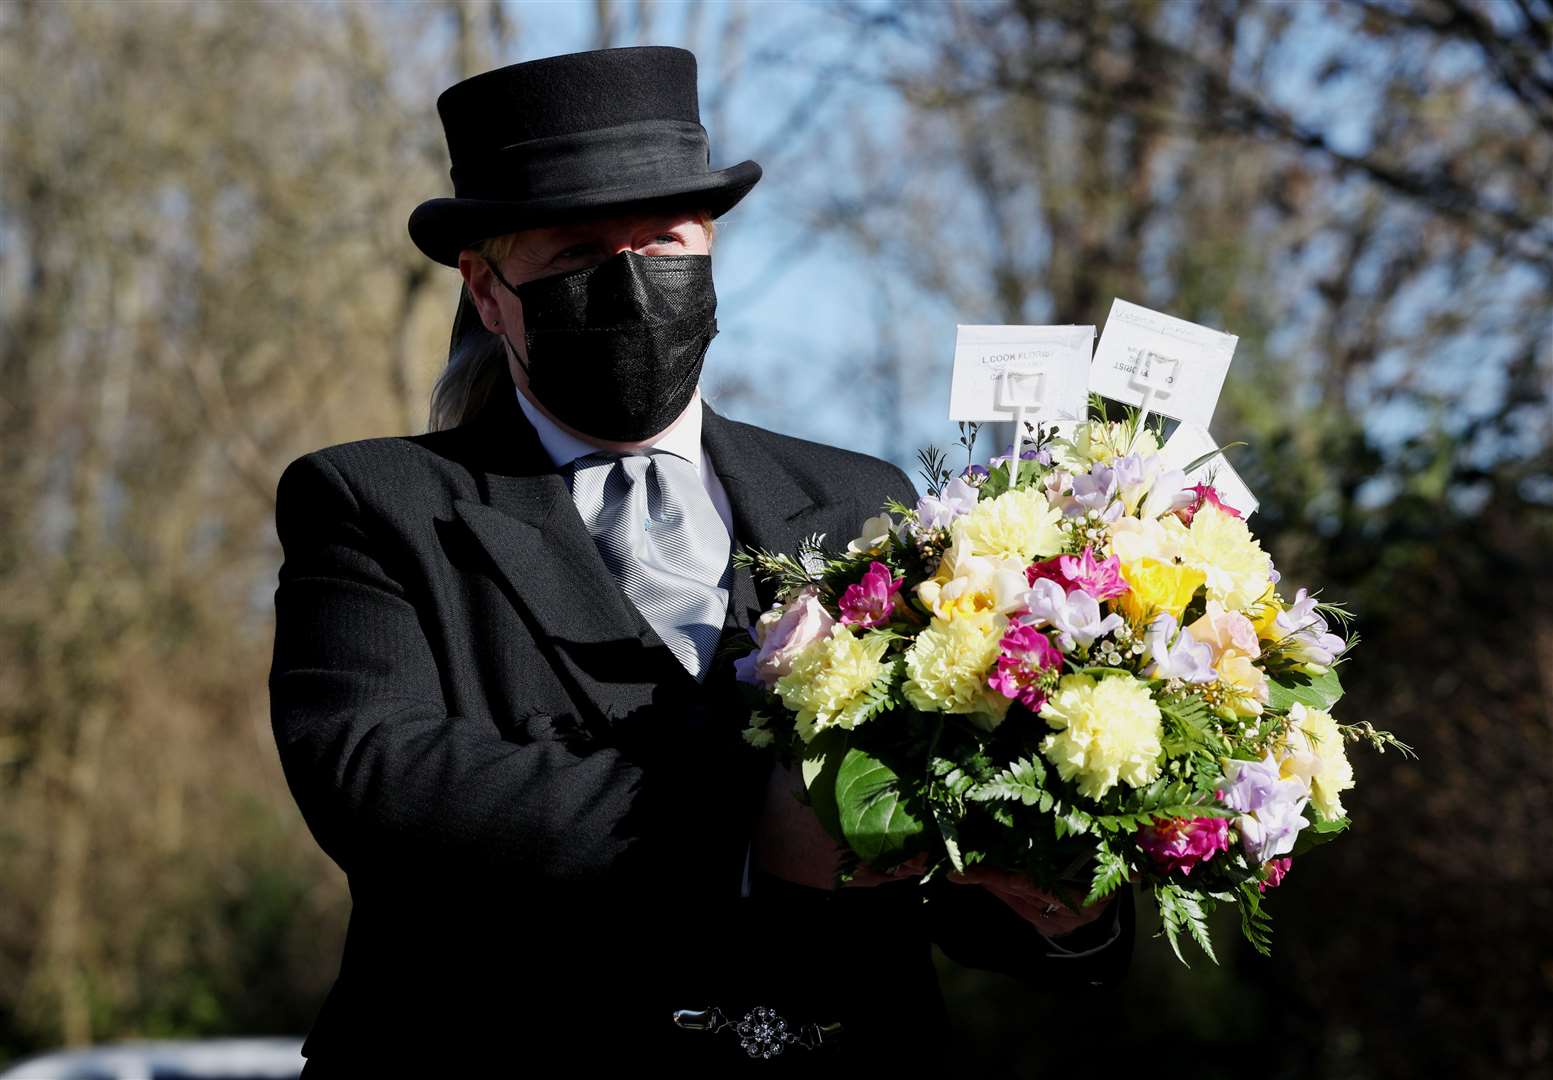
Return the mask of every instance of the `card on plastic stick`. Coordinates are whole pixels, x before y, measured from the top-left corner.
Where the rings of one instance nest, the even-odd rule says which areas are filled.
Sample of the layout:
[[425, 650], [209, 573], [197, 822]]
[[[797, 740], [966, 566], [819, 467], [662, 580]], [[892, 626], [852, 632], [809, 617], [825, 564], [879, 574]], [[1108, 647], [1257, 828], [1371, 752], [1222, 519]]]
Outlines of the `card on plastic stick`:
[[[1243, 517], [1250, 517], [1258, 508], [1258, 501], [1233, 467], [1221, 453], [1188, 472], [1188, 480], [1194, 483], [1207, 483], [1214, 487], [1221, 501], [1239, 511]], [[1167, 467], [1182, 469], [1218, 449], [1218, 444], [1209, 431], [1200, 425], [1182, 422], [1161, 450], [1161, 455]]]
[[1090, 358], [1095, 335], [1094, 326], [958, 325], [950, 401], [950, 420], [982, 422], [1013, 421], [1015, 432], [1010, 458], [1017, 461], [1027, 421], [1055, 422], [1080, 420], [1086, 415]]
[[1093, 358], [1089, 389], [1112, 400], [1140, 407], [1140, 427], [1151, 411], [1208, 428], [1239, 338], [1115, 298]]

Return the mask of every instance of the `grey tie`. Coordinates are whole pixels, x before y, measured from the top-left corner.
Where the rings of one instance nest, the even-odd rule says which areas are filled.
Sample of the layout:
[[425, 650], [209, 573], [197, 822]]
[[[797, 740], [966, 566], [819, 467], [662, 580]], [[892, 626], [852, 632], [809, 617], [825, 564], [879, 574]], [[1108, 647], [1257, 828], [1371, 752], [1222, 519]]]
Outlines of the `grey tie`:
[[632, 603], [691, 675], [701, 680], [722, 632], [728, 601], [730, 538], [692, 463], [668, 451], [653, 450], [648, 454], [618, 455], [599, 453], [586, 455], [571, 464], [572, 498], [603, 559]]

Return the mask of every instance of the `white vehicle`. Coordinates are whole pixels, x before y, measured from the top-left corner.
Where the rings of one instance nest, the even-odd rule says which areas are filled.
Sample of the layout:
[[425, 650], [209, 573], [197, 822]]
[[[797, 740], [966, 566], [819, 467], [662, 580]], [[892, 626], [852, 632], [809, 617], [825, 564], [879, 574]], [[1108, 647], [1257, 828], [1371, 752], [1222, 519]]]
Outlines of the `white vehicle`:
[[0, 1073], [0, 1080], [296, 1080], [304, 1064], [300, 1038], [275, 1037], [271, 1038], [230, 1038], [195, 1040], [133, 1041], [50, 1052], [17, 1062]]

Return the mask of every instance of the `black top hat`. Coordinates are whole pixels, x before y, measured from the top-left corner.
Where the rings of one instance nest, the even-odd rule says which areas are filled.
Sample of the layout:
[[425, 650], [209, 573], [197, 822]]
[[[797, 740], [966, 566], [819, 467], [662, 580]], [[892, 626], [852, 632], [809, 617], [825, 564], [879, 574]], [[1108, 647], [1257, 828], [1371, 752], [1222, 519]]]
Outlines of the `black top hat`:
[[655, 46], [611, 49], [561, 55], [503, 67], [464, 80], [443, 91], [437, 103], [449, 148], [455, 197], [423, 201], [408, 218], [411, 238], [428, 257], [454, 267], [460, 251], [488, 237], [594, 214], [672, 203], [705, 207], [715, 218], [735, 205], [761, 176], [761, 167], [750, 159], [723, 170], [710, 171], [707, 133], [699, 121], [695, 56], [684, 49]]

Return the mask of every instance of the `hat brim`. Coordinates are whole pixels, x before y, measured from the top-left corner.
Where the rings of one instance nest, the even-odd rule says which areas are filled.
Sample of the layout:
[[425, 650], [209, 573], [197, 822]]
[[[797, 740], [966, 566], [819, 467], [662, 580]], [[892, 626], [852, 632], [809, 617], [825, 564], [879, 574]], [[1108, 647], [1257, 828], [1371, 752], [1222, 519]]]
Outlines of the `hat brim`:
[[742, 199], [763, 174], [760, 166], [750, 159], [728, 168], [653, 184], [600, 189], [550, 198], [522, 201], [501, 201], [439, 197], [422, 203], [411, 213], [408, 224], [411, 239], [422, 252], [438, 263], [456, 268], [460, 252], [492, 236], [630, 209], [687, 204], [703, 208], [716, 219]]

